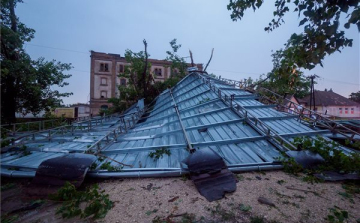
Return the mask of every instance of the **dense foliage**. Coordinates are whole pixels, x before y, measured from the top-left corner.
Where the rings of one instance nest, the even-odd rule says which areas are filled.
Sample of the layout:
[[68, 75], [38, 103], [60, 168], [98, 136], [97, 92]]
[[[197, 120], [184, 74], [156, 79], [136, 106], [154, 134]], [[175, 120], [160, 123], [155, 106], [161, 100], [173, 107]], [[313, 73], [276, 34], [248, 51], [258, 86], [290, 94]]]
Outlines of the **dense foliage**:
[[149, 56], [146, 51], [141, 51], [137, 53], [130, 50], [126, 50], [125, 54], [125, 58], [129, 65], [125, 66], [124, 73], [119, 73], [119, 77], [127, 78], [127, 85], [125, 86], [120, 85], [118, 87], [120, 94], [118, 98], [113, 98], [109, 99], [109, 102], [113, 103], [114, 107], [112, 108], [117, 111], [122, 111], [129, 107], [140, 99], [145, 97], [145, 101], [148, 102], [152, 100], [152, 95], [154, 95], [154, 89], [152, 84], [153, 80], [153, 76], [150, 71], [151, 65], [145, 58]]
[[356, 92], [357, 93], [354, 92], [349, 95], [349, 99], [358, 103], [360, 103], [360, 91]]
[[[346, 21], [343, 26], [347, 29], [352, 25], [356, 25], [360, 32], [360, 9], [358, 0], [337, 1], [317, 0], [319, 1], [305, 0], [274, 0], [275, 9], [273, 13], [274, 17], [264, 31], [272, 31], [280, 26], [284, 21], [285, 15], [292, 6], [300, 19], [299, 26], [304, 27], [303, 32], [292, 34], [286, 44], [284, 49], [277, 50], [273, 57], [278, 63], [274, 64], [274, 69], [268, 74], [269, 80], [261, 79], [261, 83], [266, 83], [271, 86], [278, 84], [285, 87], [285, 91], [297, 93], [308, 90], [309, 83], [305, 81], [300, 69], [306, 69], [310, 70], [320, 63], [321, 67], [324, 56], [329, 55], [346, 47], [351, 47], [353, 40], [346, 37], [344, 31], [340, 29], [340, 18], [345, 15]], [[231, 20], [236, 21], [242, 19], [246, 10], [252, 8], [254, 11], [262, 6], [264, 0], [231, 0], [227, 6], [231, 13]], [[278, 87], [276, 90], [283, 89]]]
[[[125, 71], [117, 76], [127, 78], [128, 82], [127, 86], [118, 86], [120, 97], [108, 99], [113, 104], [112, 111], [121, 112], [128, 108], [138, 100], [144, 97], [145, 103], [149, 103], [152, 101], [163, 91], [168, 88], [172, 87], [185, 76], [187, 64], [186, 64], [184, 59], [177, 54], [178, 49], [182, 46], [176, 44], [176, 38], [170, 42], [172, 51], [167, 51], [167, 56], [165, 60], [171, 62], [170, 68], [171, 70], [171, 76], [163, 82], [155, 82], [153, 74], [151, 72], [151, 62], [146, 62], [149, 55], [146, 51], [141, 51], [137, 53], [127, 49], [125, 53], [125, 58], [129, 65], [125, 67]], [[144, 72], [145, 68], [147, 72]]]
[[306, 170], [301, 166], [295, 162], [294, 158], [289, 158], [281, 159], [283, 162], [285, 171], [296, 174], [297, 173], [304, 171], [311, 174], [311, 173], [319, 171], [336, 171], [342, 173], [355, 173], [360, 174], [360, 154], [356, 152], [346, 154], [340, 149], [340, 145], [336, 142], [327, 140], [319, 136], [315, 138], [305, 137], [298, 137], [294, 138], [294, 145], [303, 150], [307, 150], [320, 155], [325, 161], [321, 164], [314, 170]]
[[61, 97], [67, 97], [73, 93], [61, 93], [57, 90], [52, 90], [51, 86], [56, 85], [62, 87], [69, 84], [63, 81], [72, 75], [62, 73], [71, 69], [71, 64], [62, 63], [54, 61], [45, 61], [43, 57], [33, 61], [24, 49], [24, 44], [34, 38], [35, 31], [19, 21], [15, 14], [16, 4], [23, 1], [19, 0], [5, 0], [1, 2], [1, 17], [2, 21], [1, 26], [1, 98], [1, 116], [3, 121], [13, 122], [15, 119], [15, 112], [19, 112], [24, 115], [30, 113], [35, 115], [44, 110], [48, 110], [61, 102]]
[[276, 92], [279, 94], [283, 95], [287, 94], [294, 95], [299, 98], [305, 97], [310, 91], [311, 83], [309, 79], [304, 76], [302, 71], [296, 67], [291, 59], [291, 53], [292, 55], [291, 49], [279, 50], [272, 54], [273, 58], [273, 69], [265, 77], [261, 76], [254, 84], [261, 84], [261, 86]]

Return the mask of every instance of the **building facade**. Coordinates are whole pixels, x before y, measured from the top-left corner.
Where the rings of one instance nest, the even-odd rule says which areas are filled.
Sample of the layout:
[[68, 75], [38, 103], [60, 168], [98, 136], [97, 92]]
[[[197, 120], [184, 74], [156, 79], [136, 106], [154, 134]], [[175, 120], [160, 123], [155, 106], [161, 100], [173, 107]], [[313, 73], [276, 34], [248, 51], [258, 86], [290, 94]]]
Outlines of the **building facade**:
[[78, 104], [74, 104], [69, 107], [72, 108], [77, 108], [78, 112], [77, 118], [78, 117], [86, 117], [90, 116], [90, 105], [88, 104], [80, 103], [76, 103]]
[[[314, 95], [315, 93], [315, 111], [325, 116], [337, 118], [360, 118], [360, 104], [355, 102], [336, 93], [331, 90], [333, 89], [327, 90], [325, 88], [325, 91], [321, 91], [315, 90]], [[299, 100], [300, 104], [310, 109], [310, 94], [304, 98]]]
[[[118, 85], [122, 85], [126, 86], [128, 81], [126, 78], [121, 78], [117, 76], [125, 70], [125, 66], [130, 64], [126, 62], [125, 57], [122, 57], [118, 54], [103, 53], [99, 52], [91, 51], [90, 84], [90, 109], [91, 114], [95, 115], [99, 113], [100, 109], [106, 109], [110, 107], [112, 103], [108, 103], [108, 99], [114, 97], [118, 97], [120, 93], [118, 89]], [[148, 60], [151, 64], [151, 72], [154, 76], [155, 82], [161, 81], [162, 82], [171, 76], [170, 62], [163, 60], [150, 59]], [[196, 64], [198, 70], [202, 70], [202, 64]]]

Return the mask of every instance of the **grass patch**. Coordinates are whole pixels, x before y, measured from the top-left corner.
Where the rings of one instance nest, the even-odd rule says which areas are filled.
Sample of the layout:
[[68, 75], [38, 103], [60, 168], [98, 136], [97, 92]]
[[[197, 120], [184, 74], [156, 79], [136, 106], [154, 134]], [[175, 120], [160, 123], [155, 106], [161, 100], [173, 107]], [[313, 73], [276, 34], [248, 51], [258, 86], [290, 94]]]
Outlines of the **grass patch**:
[[244, 181], [244, 176], [240, 174], [237, 174], [236, 177], [238, 181]]
[[253, 216], [251, 217], [250, 218], [250, 223], [264, 223], [265, 221], [264, 217], [260, 216]]
[[343, 210], [336, 206], [333, 207], [335, 208], [330, 208], [330, 213], [327, 217], [327, 221], [331, 223], [342, 223], [346, 220], [348, 219], [348, 212], [345, 210]]
[[157, 212], [158, 210], [159, 209], [155, 209], [147, 211], [144, 213], [148, 216], [152, 214]]
[[211, 215], [215, 217], [216, 216], [220, 218], [220, 222], [233, 221], [237, 220], [236, 219], [236, 216], [233, 210], [231, 210], [227, 211], [226, 209], [222, 208], [220, 204], [217, 204], [214, 209], [210, 208], [210, 211]]
[[240, 210], [244, 212], [248, 212], [252, 210], [252, 207], [248, 205], [242, 204], [240, 204], [239, 207]]
[[276, 182], [280, 185], [282, 185], [286, 183], [287, 182], [283, 180], [279, 180]]
[[12, 223], [16, 222], [19, 218], [19, 216], [17, 215], [7, 216], [9, 215], [2, 215], [1, 218], [1, 223]]
[[14, 183], [8, 183], [6, 184], [1, 186], [1, 192], [4, 191], [15, 188], [16, 186], [16, 184]]

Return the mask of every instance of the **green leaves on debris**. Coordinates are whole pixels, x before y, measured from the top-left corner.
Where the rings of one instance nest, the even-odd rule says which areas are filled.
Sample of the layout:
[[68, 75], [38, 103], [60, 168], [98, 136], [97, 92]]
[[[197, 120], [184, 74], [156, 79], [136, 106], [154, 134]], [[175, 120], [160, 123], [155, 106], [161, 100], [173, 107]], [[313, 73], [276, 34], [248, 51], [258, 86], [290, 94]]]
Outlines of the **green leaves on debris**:
[[170, 156], [171, 155], [171, 151], [168, 149], [164, 147], [163, 148], [155, 150], [155, 152], [150, 152], [148, 156], [151, 158], [153, 158], [154, 162], [155, 161], [163, 157], [163, 155], [166, 155]]
[[303, 150], [307, 150], [318, 154], [324, 158], [325, 162], [317, 167], [316, 170], [311, 170], [305, 169], [300, 165], [295, 162], [294, 158], [280, 158], [279, 160], [283, 162], [284, 168], [285, 171], [294, 174], [301, 172], [311, 173], [315, 172], [324, 171], [336, 171], [342, 173], [355, 173], [360, 174], [360, 153], [352, 153], [346, 154], [340, 149], [340, 145], [333, 141], [328, 141], [319, 136], [315, 138], [305, 137], [298, 137], [294, 138], [294, 144], [299, 147]]
[[210, 98], [206, 98], [201, 100], [197, 103], [199, 104], [202, 104], [207, 102], [210, 101]]
[[123, 166], [113, 166], [112, 167], [111, 162], [107, 162], [103, 163], [100, 167], [100, 169], [114, 172], [118, 172], [122, 170]]
[[[61, 214], [63, 218], [71, 218], [77, 216], [81, 218], [85, 218], [91, 216], [95, 219], [104, 218], [109, 210], [113, 207], [113, 202], [109, 199], [109, 195], [104, 193], [104, 190], [100, 191], [98, 185], [96, 184], [88, 188], [84, 191], [78, 191], [72, 183], [66, 182], [64, 186], [59, 189], [57, 193], [49, 196], [51, 200], [59, 201], [63, 202], [61, 208], [60, 206], [55, 214]], [[85, 204], [85, 206], [82, 205]]]
[[1, 191], [4, 191], [15, 188], [16, 186], [16, 184], [14, 183], [6, 183], [8, 184], [1, 185]]
[[330, 209], [331, 213], [327, 217], [328, 222], [333, 223], [341, 223], [346, 221], [347, 223], [346, 218], [347, 220], [349, 216], [347, 211], [345, 210], [343, 210], [336, 206], [333, 206], [335, 207]]

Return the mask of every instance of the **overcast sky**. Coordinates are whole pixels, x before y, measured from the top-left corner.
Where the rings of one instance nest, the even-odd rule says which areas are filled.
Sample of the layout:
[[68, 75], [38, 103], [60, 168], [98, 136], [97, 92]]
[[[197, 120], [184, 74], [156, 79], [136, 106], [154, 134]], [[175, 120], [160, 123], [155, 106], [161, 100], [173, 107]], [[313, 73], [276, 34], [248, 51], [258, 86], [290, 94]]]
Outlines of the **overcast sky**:
[[[85, 103], [89, 101], [90, 81], [90, 50], [108, 53], [116, 53], [123, 56], [126, 48], [136, 52], [143, 50], [143, 38], [148, 42], [148, 51], [153, 59], [164, 59], [170, 47], [169, 42], [175, 37], [182, 46], [178, 54], [185, 57], [189, 55], [188, 50], [192, 50], [195, 63], [207, 64], [211, 51], [214, 47], [214, 55], [207, 71], [226, 78], [239, 80], [250, 77], [257, 79], [261, 74], [265, 74], [272, 69], [271, 51], [281, 49], [292, 33], [301, 31], [302, 27], [298, 27], [299, 20], [296, 13], [290, 13], [285, 17], [286, 23], [282, 26], [270, 33], [265, 32], [264, 28], [272, 19], [273, 1], [267, 1], [256, 13], [251, 10], [246, 11], [243, 20], [234, 22], [230, 19], [230, 13], [227, 9], [228, 0], [199, 0], [195, 1], [143, 0], [122, 1], [118, 0], [25, 0], [17, 6], [16, 12], [21, 21], [31, 28], [36, 30], [35, 37], [30, 43], [25, 45], [26, 49], [33, 59], [43, 57], [48, 60], [54, 59], [66, 63], [71, 63], [75, 67], [69, 72], [73, 75], [68, 81], [70, 85], [60, 90], [75, 93], [71, 97], [63, 99], [65, 104], [81, 102]], [[352, 26], [346, 33], [347, 37], [354, 39], [352, 48], [343, 49], [341, 53], [336, 53], [324, 59], [324, 68], [318, 67], [310, 71], [305, 71], [306, 75], [316, 74], [320, 76], [315, 89], [322, 90], [331, 88], [335, 92], [347, 97], [352, 92], [356, 92], [360, 90], [359, 34], [356, 27]]]

